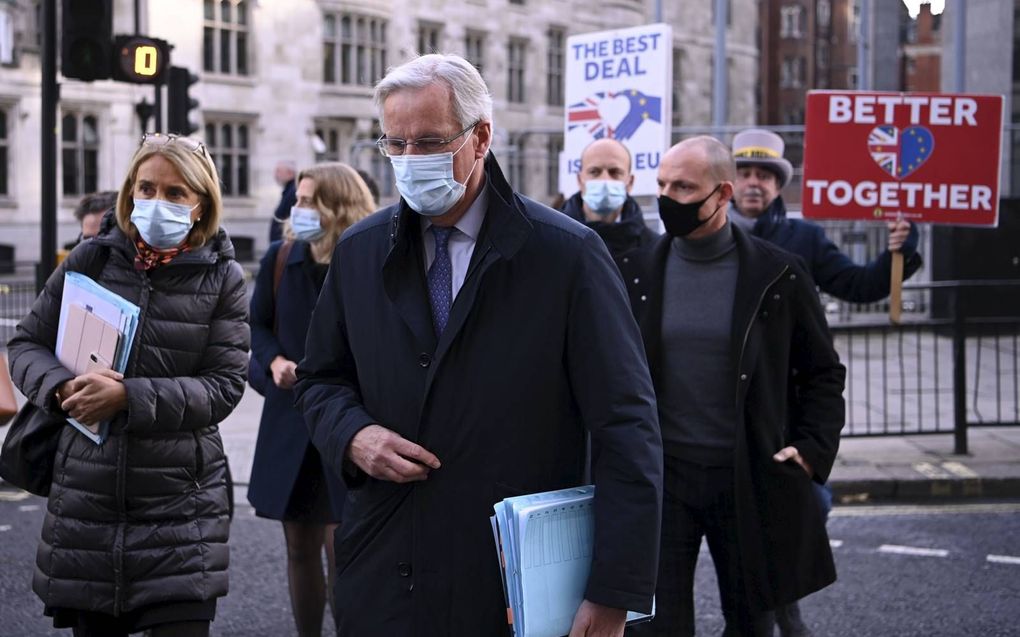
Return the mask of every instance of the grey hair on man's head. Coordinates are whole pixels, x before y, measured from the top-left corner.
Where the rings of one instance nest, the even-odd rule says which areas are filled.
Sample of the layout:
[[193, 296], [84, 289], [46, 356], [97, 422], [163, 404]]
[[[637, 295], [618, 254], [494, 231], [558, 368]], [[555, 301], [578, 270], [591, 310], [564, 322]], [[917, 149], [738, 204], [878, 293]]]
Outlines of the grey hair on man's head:
[[417, 57], [401, 65], [389, 68], [386, 76], [375, 86], [374, 101], [381, 120], [384, 102], [388, 96], [395, 92], [408, 89], [417, 90], [442, 81], [449, 88], [454, 115], [463, 128], [479, 121], [492, 121], [492, 98], [487, 86], [476, 68], [460, 56], [449, 54], [429, 54]]

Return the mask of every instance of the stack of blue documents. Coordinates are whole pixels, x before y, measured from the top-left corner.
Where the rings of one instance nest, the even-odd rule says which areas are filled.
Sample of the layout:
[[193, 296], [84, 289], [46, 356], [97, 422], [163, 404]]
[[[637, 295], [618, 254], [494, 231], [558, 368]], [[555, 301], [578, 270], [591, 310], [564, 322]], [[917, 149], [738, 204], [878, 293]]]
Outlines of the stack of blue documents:
[[[562, 637], [569, 633], [576, 612], [582, 602], [591, 567], [594, 538], [594, 486], [585, 486], [504, 499], [494, 506], [495, 515], [490, 518], [502, 573], [509, 620], [515, 637]], [[628, 624], [649, 619], [651, 615], [629, 612], [627, 618]]]
[[[122, 373], [126, 371], [134, 338], [137, 331], [140, 313], [139, 307], [103, 287], [85, 275], [75, 272], [66, 272], [57, 335], [56, 354], [61, 363], [77, 376], [97, 368], [107, 368]], [[97, 434], [73, 418], [68, 417], [68, 422], [97, 444], [101, 444], [107, 436], [110, 423], [101, 423]]]

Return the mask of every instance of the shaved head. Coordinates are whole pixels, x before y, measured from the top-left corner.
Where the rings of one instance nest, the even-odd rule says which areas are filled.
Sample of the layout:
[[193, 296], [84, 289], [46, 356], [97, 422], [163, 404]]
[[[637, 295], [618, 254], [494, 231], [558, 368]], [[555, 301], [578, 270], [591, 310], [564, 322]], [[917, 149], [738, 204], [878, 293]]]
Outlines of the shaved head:
[[581, 158], [581, 165], [583, 170], [586, 158], [591, 151], [601, 154], [605, 152], [617, 153], [621, 152], [626, 158], [626, 164], [629, 172], [632, 162], [632, 156], [627, 146], [618, 140], [611, 138], [603, 138], [595, 141], [590, 144], [582, 151]]
[[680, 142], [669, 149], [665, 154], [662, 161], [670, 160], [680, 153], [692, 152], [700, 153], [706, 172], [707, 177], [716, 182], [736, 181], [736, 165], [729, 147], [711, 136], [697, 136]]

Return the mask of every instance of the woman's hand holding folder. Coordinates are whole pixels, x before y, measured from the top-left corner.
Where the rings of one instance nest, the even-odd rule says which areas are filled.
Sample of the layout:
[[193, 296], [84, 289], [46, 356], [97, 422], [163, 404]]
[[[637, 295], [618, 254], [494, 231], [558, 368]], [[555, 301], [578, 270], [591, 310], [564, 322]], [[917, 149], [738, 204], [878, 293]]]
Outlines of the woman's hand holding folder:
[[127, 407], [126, 391], [122, 381], [124, 375], [109, 369], [97, 368], [64, 383], [56, 393], [62, 409], [96, 434], [99, 424], [112, 418]]

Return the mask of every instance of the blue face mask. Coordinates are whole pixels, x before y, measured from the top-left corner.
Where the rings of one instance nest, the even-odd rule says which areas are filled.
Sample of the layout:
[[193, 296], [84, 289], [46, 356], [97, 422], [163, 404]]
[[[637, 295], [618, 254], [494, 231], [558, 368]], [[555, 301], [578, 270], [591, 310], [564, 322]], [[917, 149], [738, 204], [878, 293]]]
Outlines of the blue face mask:
[[[425, 216], [434, 217], [443, 215], [463, 197], [466, 187], [454, 178], [453, 157], [468, 143], [466, 138], [456, 152], [451, 152], [428, 155], [409, 155], [389, 156], [394, 170], [397, 189], [401, 196], [413, 210]], [[476, 161], [464, 182], [469, 180], [477, 164]]]
[[323, 236], [324, 232], [321, 226], [320, 214], [317, 210], [313, 209], [294, 206], [291, 210], [290, 222], [292, 230], [296, 239], [308, 242], [315, 241]]
[[130, 219], [146, 244], [157, 249], [167, 249], [177, 247], [185, 241], [193, 225], [190, 214], [199, 204], [192, 207], [184, 204], [178, 204], [159, 199], [135, 199]]
[[591, 211], [601, 216], [607, 216], [622, 207], [627, 197], [626, 186], [622, 181], [611, 180], [593, 179], [586, 182], [582, 199]]

